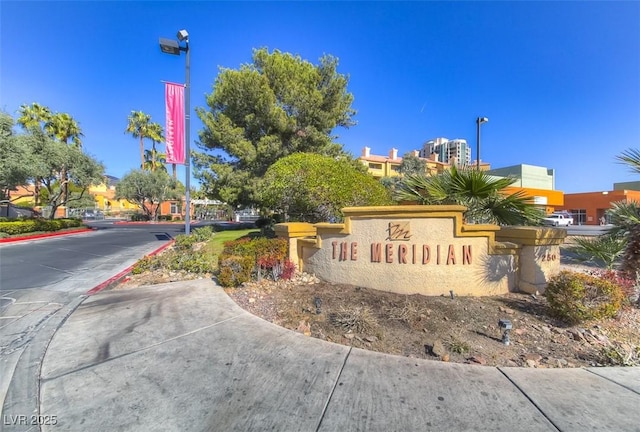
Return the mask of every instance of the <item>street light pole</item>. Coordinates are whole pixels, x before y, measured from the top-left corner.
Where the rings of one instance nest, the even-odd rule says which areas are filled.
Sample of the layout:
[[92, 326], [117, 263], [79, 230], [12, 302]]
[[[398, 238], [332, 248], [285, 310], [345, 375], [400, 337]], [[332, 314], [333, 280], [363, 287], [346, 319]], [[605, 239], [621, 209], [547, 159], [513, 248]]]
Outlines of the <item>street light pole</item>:
[[176, 41], [164, 38], [160, 38], [160, 45], [161, 51], [165, 53], [179, 56], [181, 51], [186, 51], [185, 81], [185, 159], [185, 170], [186, 174], [185, 185], [186, 190], [185, 195], [185, 234], [190, 235], [190, 174], [191, 163], [190, 152], [190, 60], [189, 35], [187, 31], [183, 29], [177, 33], [177, 37], [180, 42], [185, 42], [185, 47], [180, 46]]
[[[186, 163], [185, 167], [186, 175], [185, 188], [186, 186], [185, 199], [186, 210], [185, 213], [185, 235], [190, 235], [190, 171], [191, 160], [190, 155], [190, 53], [188, 35], [185, 30], [184, 32], [186, 35], [185, 39], [186, 45], [185, 51], [186, 51], [185, 87], [185, 149]], [[177, 34], [180, 39], [180, 36], [182, 31]]]
[[488, 118], [484, 117], [479, 117], [476, 119], [477, 129], [477, 153], [476, 158], [477, 156], [477, 161], [476, 165], [478, 172], [480, 169], [480, 125], [483, 123], [488, 122]]

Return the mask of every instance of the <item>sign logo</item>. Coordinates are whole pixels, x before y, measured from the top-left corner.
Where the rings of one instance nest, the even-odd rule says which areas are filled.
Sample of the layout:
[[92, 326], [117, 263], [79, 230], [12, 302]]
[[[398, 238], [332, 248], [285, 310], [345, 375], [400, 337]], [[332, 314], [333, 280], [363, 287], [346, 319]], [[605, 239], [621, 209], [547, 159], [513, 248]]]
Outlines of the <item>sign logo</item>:
[[385, 240], [392, 241], [409, 241], [411, 237], [410, 228], [410, 221], [403, 221], [401, 222], [390, 222], [386, 231], [388, 232], [388, 236]]

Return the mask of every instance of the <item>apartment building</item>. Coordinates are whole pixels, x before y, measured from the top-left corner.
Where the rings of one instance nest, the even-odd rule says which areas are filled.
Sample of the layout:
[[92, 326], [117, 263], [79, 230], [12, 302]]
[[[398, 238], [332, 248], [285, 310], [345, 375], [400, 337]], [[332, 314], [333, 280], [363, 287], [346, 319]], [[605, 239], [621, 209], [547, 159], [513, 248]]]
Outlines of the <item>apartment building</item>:
[[[385, 177], [394, 177], [399, 175], [400, 168], [403, 158], [398, 155], [398, 149], [392, 148], [386, 156], [371, 154], [369, 147], [364, 147], [361, 155], [359, 159], [368, 169], [373, 176], [378, 179]], [[440, 173], [450, 168], [450, 165], [439, 161], [437, 154], [433, 154], [428, 158], [421, 157], [419, 150], [415, 150], [410, 153], [426, 161], [426, 175], [434, 175]]]
[[425, 142], [419, 153], [420, 157], [427, 159], [433, 154], [438, 154], [438, 161], [459, 167], [469, 166], [471, 163], [471, 150], [465, 139], [454, 139], [450, 140], [443, 137], [439, 137]]

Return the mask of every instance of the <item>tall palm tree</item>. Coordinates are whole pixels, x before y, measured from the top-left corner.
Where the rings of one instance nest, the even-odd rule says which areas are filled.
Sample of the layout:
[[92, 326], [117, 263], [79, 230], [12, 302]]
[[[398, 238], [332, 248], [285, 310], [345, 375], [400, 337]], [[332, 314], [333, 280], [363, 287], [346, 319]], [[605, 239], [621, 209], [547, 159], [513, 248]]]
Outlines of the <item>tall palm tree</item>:
[[139, 138], [141, 163], [140, 167], [143, 168], [145, 163], [144, 146], [144, 139], [149, 137], [150, 134], [149, 129], [151, 122], [151, 116], [141, 111], [132, 111], [130, 116], [128, 118], [128, 124], [125, 133], [130, 133], [135, 138]]
[[[52, 114], [49, 108], [37, 103], [33, 103], [30, 105], [24, 104], [20, 107], [17, 122], [22, 128], [34, 135], [42, 150], [46, 144], [46, 138], [47, 134], [45, 130], [46, 125], [51, 121]], [[34, 201], [35, 207], [39, 205], [41, 182], [41, 178], [34, 178]]]
[[435, 176], [428, 176], [421, 174], [414, 174], [404, 177], [396, 187], [395, 198], [400, 201], [413, 202], [419, 204], [463, 205], [467, 207], [464, 217], [467, 222], [480, 223], [491, 223], [505, 225], [537, 224], [541, 216], [541, 211], [536, 208], [528, 197], [521, 191], [508, 195], [501, 191], [512, 184], [515, 180], [508, 178], [496, 178], [489, 175], [485, 172], [471, 169], [459, 169], [452, 165], [450, 170]]
[[82, 142], [80, 138], [84, 136], [78, 124], [73, 117], [66, 113], [57, 113], [53, 115], [45, 125], [45, 129], [51, 137], [53, 137], [66, 144], [69, 144], [69, 139], [73, 145], [79, 148], [82, 148]]
[[[56, 113], [51, 116], [49, 120], [45, 125], [45, 130], [49, 136], [58, 140], [68, 146], [70, 139], [72, 145], [81, 148], [82, 144], [80, 137], [84, 136], [78, 124], [72, 116], [66, 113]], [[62, 194], [65, 204], [68, 200], [69, 196], [68, 173], [66, 168], [64, 165], [60, 173], [60, 178], [62, 189]]]
[[37, 103], [32, 103], [31, 106], [24, 104], [19, 109], [20, 116], [17, 121], [24, 129], [29, 130], [36, 129], [42, 131], [44, 130], [44, 125], [50, 121], [52, 114], [49, 108]]

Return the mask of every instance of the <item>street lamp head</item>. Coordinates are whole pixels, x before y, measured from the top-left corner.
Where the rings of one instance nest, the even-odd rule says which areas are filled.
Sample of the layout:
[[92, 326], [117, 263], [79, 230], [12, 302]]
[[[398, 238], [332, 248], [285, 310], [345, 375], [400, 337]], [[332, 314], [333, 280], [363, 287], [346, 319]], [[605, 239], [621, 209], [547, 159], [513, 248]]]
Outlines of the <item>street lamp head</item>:
[[187, 30], [183, 29], [177, 32], [177, 38], [182, 42], [186, 40], [188, 41], [189, 34], [188, 34]]
[[486, 117], [478, 117], [477, 119], [477, 123], [480, 124], [484, 123], [489, 121], [490, 120]]
[[159, 42], [161, 50], [164, 53], [175, 55], [180, 55], [180, 49], [179, 44], [175, 40], [163, 38], [159, 38]]

